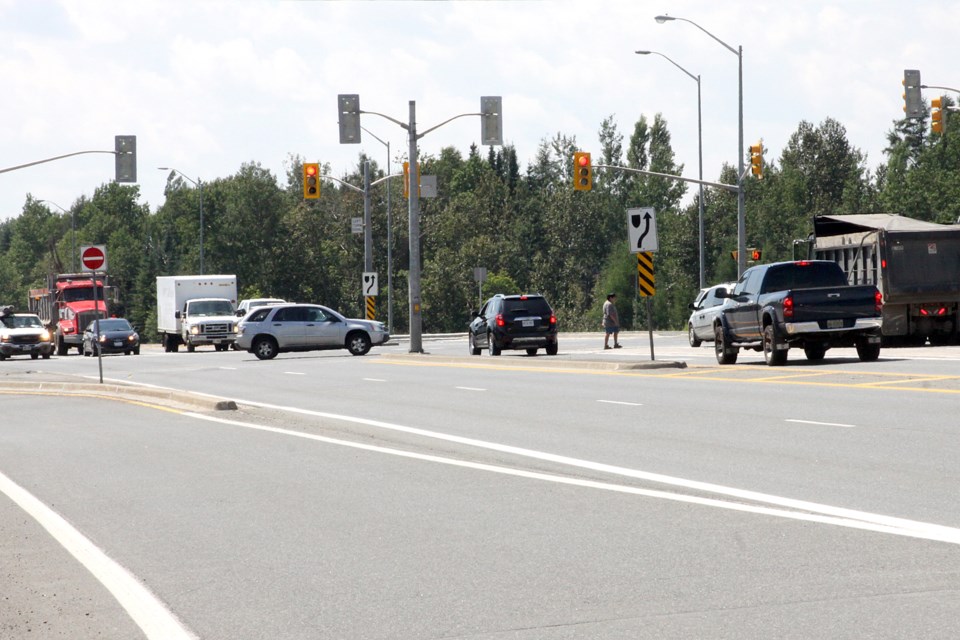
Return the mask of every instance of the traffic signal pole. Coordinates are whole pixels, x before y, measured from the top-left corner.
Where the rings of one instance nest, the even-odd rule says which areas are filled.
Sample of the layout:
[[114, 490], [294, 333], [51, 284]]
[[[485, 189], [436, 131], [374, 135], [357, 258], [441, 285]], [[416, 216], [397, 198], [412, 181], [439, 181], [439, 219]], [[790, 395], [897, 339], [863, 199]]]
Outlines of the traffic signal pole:
[[[501, 97], [496, 96], [481, 97], [481, 111], [456, 115], [443, 122], [420, 133], [416, 130], [416, 101], [409, 101], [408, 123], [404, 123], [382, 113], [360, 110], [358, 94], [338, 94], [340, 143], [360, 143], [360, 114], [377, 115], [397, 124], [407, 130], [409, 138], [409, 176], [419, 176], [417, 141], [428, 133], [458, 118], [469, 116], [481, 116], [481, 143], [487, 145], [502, 145]], [[419, 183], [417, 189], [408, 188], [409, 264], [408, 276], [410, 353], [422, 353], [422, 317], [419, 200]]]

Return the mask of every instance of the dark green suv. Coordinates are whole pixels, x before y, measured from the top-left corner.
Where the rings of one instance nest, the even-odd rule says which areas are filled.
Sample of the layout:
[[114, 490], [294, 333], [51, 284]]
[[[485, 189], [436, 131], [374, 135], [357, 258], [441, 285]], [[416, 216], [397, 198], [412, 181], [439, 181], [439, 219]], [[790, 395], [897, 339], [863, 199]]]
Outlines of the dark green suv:
[[468, 333], [469, 352], [473, 355], [480, 355], [483, 348], [488, 349], [490, 355], [499, 355], [503, 349], [523, 349], [530, 355], [536, 355], [539, 348], [543, 348], [548, 355], [556, 355], [558, 351], [557, 330], [557, 318], [544, 296], [537, 294], [511, 295], [497, 294], [488, 300], [476, 314], [469, 326]]

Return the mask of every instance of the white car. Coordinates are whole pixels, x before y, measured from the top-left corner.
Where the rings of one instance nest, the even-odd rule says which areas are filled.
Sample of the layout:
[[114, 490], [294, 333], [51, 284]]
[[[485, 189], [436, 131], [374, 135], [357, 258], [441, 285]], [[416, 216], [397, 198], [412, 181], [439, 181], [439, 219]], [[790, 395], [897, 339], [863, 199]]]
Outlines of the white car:
[[256, 308], [286, 303], [286, 300], [275, 298], [256, 298], [241, 300], [237, 307], [236, 314], [239, 317], [244, 317], [251, 311]]
[[353, 355], [365, 355], [372, 346], [386, 343], [391, 337], [382, 322], [346, 318], [332, 309], [316, 304], [282, 304], [258, 308], [251, 312], [239, 323], [236, 348], [254, 353], [260, 360], [272, 359], [280, 352], [332, 349], [346, 349]]
[[688, 321], [688, 339], [691, 347], [698, 347], [704, 342], [712, 342], [715, 338], [713, 324], [721, 308], [728, 299], [717, 296], [719, 290], [731, 291], [736, 283], [729, 282], [702, 289], [694, 302], [690, 304], [689, 308], [692, 312]]

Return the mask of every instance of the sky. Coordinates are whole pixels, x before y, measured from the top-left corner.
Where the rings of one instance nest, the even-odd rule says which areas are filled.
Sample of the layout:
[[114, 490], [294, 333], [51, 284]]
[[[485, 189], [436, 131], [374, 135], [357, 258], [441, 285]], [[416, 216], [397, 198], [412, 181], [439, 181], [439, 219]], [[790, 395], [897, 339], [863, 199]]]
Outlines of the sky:
[[[767, 162], [775, 162], [802, 120], [816, 126], [831, 117], [845, 127], [849, 143], [866, 154], [869, 169], [885, 163], [886, 135], [903, 115], [903, 69], [920, 69], [923, 84], [960, 88], [955, 62], [960, 58], [960, 3], [930, 0], [782, 0], [778, 2], [695, 0], [282, 1], [278, 0], [0, 0], [0, 221], [20, 215], [28, 195], [66, 209], [114, 177], [114, 157], [108, 154], [85, 154], [9, 171], [5, 169], [82, 151], [113, 151], [115, 135], [137, 135], [139, 201], [154, 211], [163, 204], [168, 167], [204, 183], [236, 174], [244, 163], [259, 163], [285, 187], [293, 156], [329, 164], [335, 178], [355, 171], [361, 152], [386, 165], [388, 142], [395, 173], [408, 147], [406, 131], [393, 121], [370, 113], [361, 116], [362, 144], [339, 144], [337, 94], [359, 94], [361, 109], [407, 123], [413, 100], [419, 132], [455, 116], [479, 111], [480, 96], [502, 96], [504, 142], [515, 146], [522, 171], [535, 158], [539, 145], [559, 134], [575, 138], [580, 149], [600, 154], [598, 132], [604, 119], [611, 116], [626, 144], [639, 117], [662, 115], [671, 133], [675, 159], [689, 179], [698, 177], [698, 147], [702, 139], [704, 180], [716, 181], [724, 164], [737, 165], [738, 137], [738, 48], [742, 46], [744, 149], [762, 139]], [[480, 118], [464, 116], [421, 137], [420, 153], [435, 154], [452, 145], [465, 155], [480, 138]], [[653, 19], [662, 13], [682, 19], [660, 24]], [[926, 102], [942, 92], [929, 89], [922, 94]], [[637, 49], [665, 55], [635, 55]], [[702, 119], [702, 135], [698, 135], [698, 106]]]

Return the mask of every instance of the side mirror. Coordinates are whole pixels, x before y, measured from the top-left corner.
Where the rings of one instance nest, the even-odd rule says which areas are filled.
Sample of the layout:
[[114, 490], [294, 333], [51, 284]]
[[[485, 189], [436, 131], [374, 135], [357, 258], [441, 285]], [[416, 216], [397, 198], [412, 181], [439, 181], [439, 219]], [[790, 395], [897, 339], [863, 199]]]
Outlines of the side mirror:
[[176, 319], [180, 319], [181, 317], [181, 312], [178, 310], [176, 310], [174, 315]]
[[238, 309], [235, 313], [236, 316], [238, 317], [242, 317], [244, 316], [244, 312], [242, 310]]

